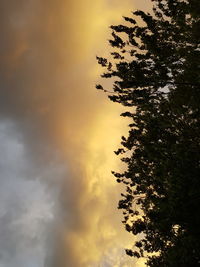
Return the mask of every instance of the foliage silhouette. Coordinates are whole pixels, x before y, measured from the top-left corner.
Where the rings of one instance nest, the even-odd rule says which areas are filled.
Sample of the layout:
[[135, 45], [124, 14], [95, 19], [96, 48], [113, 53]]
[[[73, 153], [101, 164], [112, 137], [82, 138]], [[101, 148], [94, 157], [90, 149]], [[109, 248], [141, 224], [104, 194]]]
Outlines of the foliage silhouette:
[[200, 51], [199, 39], [200, 35], [200, 0], [152, 0], [154, 4], [152, 14], [144, 12], [140, 10], [133, 12], [133, 18], [124, 17], [124, 25], [111, 26], [112, 32], [112, 39], [108, 41], [112, 47], [111, 59], [97, 57], [98, 62], [105, 70], [101, 77], [111, 79], [113, 83], [112, 91], [108, 91], [101, 84], [95, 87], [107, 93], [110, 100], [128, 107], [128, 111], [120, 115], [133, 120], [129, 125], [129, 132], [127, 137], [122, 136], [121, 147], [115, 152], [127, 166], [126, 170], [122, 173], [113, 172], [118, 182], [125, 184], [126, 190], [122, 195], [118, 208], [123, 210], [124, 218], [123, 222], [127, 231], [137, 236], [134, 250], [126, 250], [127, 254], [138, 258], [147, 257], [147, 266], [156, 267], [173, 267], [200, 266], [200, 184], [199, 171], [200, 159], [199, 155], [200, 149], [200, 137], [199, 133], [200, 119], [199, 113], [200, 97], [200, 77], [199, 73]]

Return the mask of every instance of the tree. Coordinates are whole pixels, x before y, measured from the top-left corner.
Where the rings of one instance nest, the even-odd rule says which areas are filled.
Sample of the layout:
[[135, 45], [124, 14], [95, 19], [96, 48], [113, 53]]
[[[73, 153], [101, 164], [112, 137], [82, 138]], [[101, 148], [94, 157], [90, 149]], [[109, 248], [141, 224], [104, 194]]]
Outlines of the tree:
[[[112, 91], [108, 91], [101, 85], [97, 85], [96, 88], [107, 92], [110, 100], [127, 106], [128, 110], [120, 115], [133, 120], [129, 125], [129, 132], [127, 137], [122, 136], [121, 147], [115, 152], [127, 166], [126, 170], [122, 173], [113, 172], [118, 182], [125, 184], [126, 190], [122, 195], [118, 208], [123, 210], [124, 218], [123, 222], [127, 231], [137, 236], [134, 250], [126, 250], [127, 254], [138, 258], [147, 257], [147, 266], [158, 267], [162, 266], [171, 267], [200, 266], [200, 180], [199, 176], [200, 162], [200, 138], [199, 134], [200, 118], [199, 114], [200, 96], [200, 77], [199, 73], [200, 51], [199, 39], [200, 31], [200, 0], [151, 0], [155, 3], [152, 14], [141, 11], [133, 11], [133, 17], [124, 17], [124, 25], [111, 26], [112, 32], [112, 39], [108, 41], [112, 47], [111, 59], [97, 57], [98, 63], [107, 70], [102, 74], [102, 78], [110, 78], [113, 82]], [[142, 23], [137, 23], [139, 17]]]

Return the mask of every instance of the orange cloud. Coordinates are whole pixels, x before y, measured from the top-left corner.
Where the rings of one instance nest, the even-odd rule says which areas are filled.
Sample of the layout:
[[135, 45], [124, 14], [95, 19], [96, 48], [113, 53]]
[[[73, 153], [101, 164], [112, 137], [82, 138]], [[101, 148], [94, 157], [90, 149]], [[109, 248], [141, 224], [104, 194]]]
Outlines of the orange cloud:
[[[120, 136], [125, 130], [126, 123], [119, 118], [120, 108], [108, 102], [105, 96], [95, 91], [94, 87], [98, 72], [95, 59], [96, 53], [100, 52], [104, 53], [105, 42], [108, 37], [108, 26], [113, 23], [117, 23], [123, 14], [131, 13], [132, 1], [106, 0], [88, 1], [90, 0], [68, 1], [61, 0], [31, 1], [19, 0], [17, 4], [15, 0], [4, 2], [2, 12], [0, 12], [0, 25], [4, 26], [0, 56], [2, 60], [0, 68], [4, 74], [1, 80], [0, 103], [1, 115], [19, 121], [32, 156], [35, 161], [40, 153], [44, 158], [45, 151], [40, 149], [40, 145], [45, 143], [47, 148], [52, 147], [66, 163], [68, 171], [61, 183], [60, 204], [55, 225], [55, 243], [51, 257], [47, 259], [47, 267], [83, 267], [96, 266], [106, 261], [113, 266], [131, 266], [132, 261], [123, 254], [124, 247], [132, 245], [133, 238], [122, 228], [120, 213], [116, 209], [121, 189], [110, 174], [111, 169], [116, 169], [119, 164], [113, 152], [117, 147], [120, 141]], [[47, 149], [45, 161], [47, 168], [51, 161], [51, 152]], [[12, 18], [6, 25], [6, 13]]]

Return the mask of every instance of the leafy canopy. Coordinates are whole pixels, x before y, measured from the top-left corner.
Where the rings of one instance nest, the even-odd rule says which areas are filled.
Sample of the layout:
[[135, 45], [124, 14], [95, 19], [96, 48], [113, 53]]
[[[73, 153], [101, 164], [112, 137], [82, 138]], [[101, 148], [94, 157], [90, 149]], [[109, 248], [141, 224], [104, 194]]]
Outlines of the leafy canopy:
[[97, 57], [98, 62], [105, 70], [101, 77], [111, 79], [113, 83], [112, 92], [108, 91], [101, 85], [97, 85], [96, 88], [107, 92], [109, 99], [128, 107], [128, 111], [120, 115], [133, 120], [129, 125], [129, 132], [127, 137], [122, 136], [121, 146], [115, 153], [121, 156], [121, 160], [126, 163], [127, 169], [121, 173], [113, 172], [118, 182], [125, 184], [126, 193], [123, 193], [118, 208], [123, 210], [124, 218], [123, 222], [127, 231], [137, 236], [134, 250], [126, 250], [127, 254], [138, 258], [146, 257], [148, 266], [157, 267], [164, 266], [168, 267], [173, 266], [187, 267], [192, 266], [200, 266], [200, 186], [199, 171], [200, 159], [199, 155], [200, 149], [200, 138], [199, 134], [200, 118], [199, 114], [200, 94], [200, 77], [199, 73], [200, 51], [199, 39], [200, 31], [200, 0], [151, 0], [155, 3], [152, 14], [139, 11], [133, 12], [133, 17], [124, 17], [124, 25], [111, 26], [113, 38], [109, 41], [112, 48], [111, 59]]

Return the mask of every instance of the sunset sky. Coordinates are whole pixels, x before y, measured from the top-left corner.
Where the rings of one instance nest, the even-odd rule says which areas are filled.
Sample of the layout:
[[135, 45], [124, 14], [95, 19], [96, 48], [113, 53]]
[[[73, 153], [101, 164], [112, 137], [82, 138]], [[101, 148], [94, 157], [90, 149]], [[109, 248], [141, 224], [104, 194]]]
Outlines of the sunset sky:
[[116, 104], [110, 102], [104, 94], [95, 90], [95, 84], [99, 82], [100, 68], [95, 60], [96, 55], [107, 55], [109, 51], [108, 41], [110, 32], [109, 25], [118, 23], [123, 15], [130, 16], [132, 11], [140, 8], [149, 9], [149, 0], [76, 0], [0, 0], [0, 29], [1, 33], [0, 54], [0, 184], [0, 267], [143, 267], [144, 263], [135, 261], [124, 254], [124, 248], [132, 246], [134, 238], [123, 229], [121, 212], [116, 209], [122, 188], [117, 184], [110, 171], [122, 168], [121, 164], [113, 152], [119, 145], [121, 135], [127, 132], [127, 121], [118, 116], [123, 109]]

